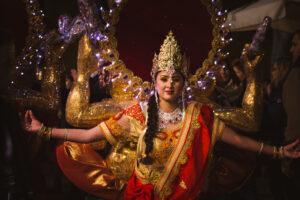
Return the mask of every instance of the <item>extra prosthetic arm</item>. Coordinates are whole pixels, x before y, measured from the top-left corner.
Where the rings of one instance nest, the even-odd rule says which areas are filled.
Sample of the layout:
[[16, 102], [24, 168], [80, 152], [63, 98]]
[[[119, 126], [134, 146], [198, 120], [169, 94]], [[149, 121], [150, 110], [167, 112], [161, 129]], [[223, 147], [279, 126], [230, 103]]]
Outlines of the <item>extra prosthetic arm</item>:
[[77, 81], [71, 91], [68, 98], [66, 106], [66, 118], [69, 123], [74, 126], [79, 127], [92, 127], [109, 118], [113, 116], [122, 109], [122, 103], [116, 101], [112, 99], [107, 99], [100, 102], [90, 104], [89, 101], [90, 95], [89, 82], [90, 74], [96, 70], [97, 64], [97, 59], [95, 55], [94, 56], [95, 51], [94, 47], [90, 43], [89, 39], [85, 34], [79, 42], [78, 53], [77, 68], [78, 66], [78, 77]]
[[258, 55], [251, 61], [247, 59], [246, 50], [249, 45], [246, 45], [246, 47], [243, 51], [242, 55], [248, 68], [249, 71], [247, 79], [247, 86], [244, 95], [242, 104], [242, 108], [225, 108], [215, 104], [211, 104], [213, 107], [215, 114], [229, 126], [245, 131], [249, 132], [253, 132], [258, 131], [260, 125], [262, 113], [262, 108], [263, 96], [262, 85], [258, 79], [258, 72], [257, 65], [263, 55]]
[[53, 31], [45, 36], [45, 52], [46, 66], [42, 69], [41, 78], [41, 91], [33, 90], [29, 88], [10, 88], [10, 99], [13, 101], [18, 102], [21, 106], [29, 108], [34, 108], [39, 110], [53, 112], [57, 111], [60, 107], [60, 98], [61, 78], [62, 68], [61, 57], [65, 51], [67, 45], [61, 41], [58, 41], [59, 35]]

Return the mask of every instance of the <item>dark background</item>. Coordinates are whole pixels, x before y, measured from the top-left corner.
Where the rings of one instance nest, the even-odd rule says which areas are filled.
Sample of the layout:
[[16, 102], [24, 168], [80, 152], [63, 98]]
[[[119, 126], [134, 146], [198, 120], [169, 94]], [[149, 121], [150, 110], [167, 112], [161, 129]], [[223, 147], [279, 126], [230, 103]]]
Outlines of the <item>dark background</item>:
[[[121, 60], [123, 60], [128, 68], [134, 71], [135, 75], [142, 77], [145, 80], [150, 80], [149, 74], [152, 63], [154, 52], [158, 53], [160, 46], [168, 32], [172, 30], [181, 48], [182, 53], [186, 53], [191, 63], [190, 70], [193, 74], [201, 65], [211, 48], [212, 34], [212, 25], [210, 21], [210, 17], [206, 10], [206, 7], [198, 0], [180, 1], [182, 0], [153, 0], [149, 1], [129, 0], [121, 12], [119, 22], [116, 26], [116, 36]], [[0, 27], [4, 28], [11, 32], [16, 40], [16, 44], [17, 56], [20, 52], [24, 45], [27, 32], [27, 15], [25, 9], [25, 5], [22, 0], [1, 0], [0, 6], [1, 10], [0, 15]], [[52, 29], [57, 29], [57, 20], [60, 15], [65, 14], [75, 17], [78, 12], [76, 0], [39, 0], [40, 8], [45, 12], [45, 23], [47, 32]], [[245, 42], [251, 42], [254, 31], [231, 33], [234, 40], [228, 47], [230, 53], [229, 60], [238, 57]], [[76, 68], [77, 43], [70, 46], [64, 56], [64, 62], [68, 68]], [[229, 11], [249, 3], [253, 2], [253, 0], [240, 1], [236, 0], [224, 0], [223, 7]], [[266, 39], [264, 47], [270, 47], [267, 41], [271, 42], [271, 36]], [[267, 53], [262, 65], [269, 65]]]

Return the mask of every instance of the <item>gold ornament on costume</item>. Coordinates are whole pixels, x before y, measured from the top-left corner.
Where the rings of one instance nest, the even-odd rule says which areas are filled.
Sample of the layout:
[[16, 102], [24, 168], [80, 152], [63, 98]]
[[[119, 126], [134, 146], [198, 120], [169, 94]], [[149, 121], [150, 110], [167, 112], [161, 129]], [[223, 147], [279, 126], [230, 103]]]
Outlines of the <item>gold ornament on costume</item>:
[[180, 52], [180, 49], [173, 35], [172, 31], [170, 31], [168, 35], [166, 37], [163, 43], [160, 48], [160, 52], [159, 55], [155, 54], [153, 60], [153, 67], [151, 73], [152, 78], [154, 79], [157, 72], [163, 71], [167, 71], [170, 76], [172, 76], [176, 71], [180, 72], [185, 76], [187, 76], [187, 70], [186, 61]]

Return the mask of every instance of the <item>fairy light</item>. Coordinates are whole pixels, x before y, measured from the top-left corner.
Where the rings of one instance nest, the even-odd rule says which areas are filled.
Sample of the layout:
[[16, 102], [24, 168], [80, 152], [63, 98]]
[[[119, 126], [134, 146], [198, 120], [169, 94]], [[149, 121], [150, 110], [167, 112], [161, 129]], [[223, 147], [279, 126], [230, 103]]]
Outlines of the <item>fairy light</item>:
[[142, 90], [142, 88], [140, 86], [138, 90], [139, 90], [139, 92], [135, 97], [135, 99], [138, 99], [141, 94]]
[[112, 79], [111, 78], [111, 82], [113, 82], [122, 75], [122, 73], [118, 73], [117, 77], [116, 77]]

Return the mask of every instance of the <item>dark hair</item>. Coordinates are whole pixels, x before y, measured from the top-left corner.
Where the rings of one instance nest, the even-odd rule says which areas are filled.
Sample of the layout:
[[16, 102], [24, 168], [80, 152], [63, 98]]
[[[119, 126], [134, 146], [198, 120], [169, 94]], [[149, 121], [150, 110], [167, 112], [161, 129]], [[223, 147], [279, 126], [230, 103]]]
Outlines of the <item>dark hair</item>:
[[[220, 61], [219, 60], [219, 65], [226, 65], [222, 68], [225, 70], [228, 70], [229, 72], [229, 80], [232, 79], [234, 85], [238, 85], [240, 84], [240, 80], [239, 79], [235, 73], [232, 66], [231, 66], [229, 61], [226, 57], [226, 59], [224, 59]], [[218, 85], [218, 80], [217, 83]]]
[[146, 156], [140, 161], [144, 164], [149, 165], [153, 163], [153, 158], [148, 154], [152, 151], [153, 147], [153, 139], [157, 131], [158, 127], [158, 107], [154, 95], [153, 95], [149, 98], [148, 103], [148, 111], [147, 109], [148, 114], [147, 125], [147, 129], [144, 138], [144, 140], [146, 144], [146, 148], [145, 152]]
[[[158, 106], [155, 97], [155, 95], [153, 95], [149, 98], [148, 103], [148, 108], [147, 113], [148, 111], [147, 125], [147, 129], [144, 138], [144, 140], [146, 144], [145, 155], [146, 153], [145, 157], [142, 158], [141, 162], [146, 165], [149, 165], [153, 163], [154, 159], [149, 155], [153, 148], [153, 139], [155, 136], [158, 129]], [[177, 71], [182, 77], [183, 78], [183, 82], [185, 81], [185, 77], [182, 73]], [[157, 76], [157, 74], [160, 72], [157, 72], [155, 76], [155, 80]], [[158, 100], [159, 102], [159, 97]]]
[[274, 65], [276, 64], [278, 68], [278, 73], [279, 75], [275, 80], [273, 76], [271, 83], [274, 87], [276, 87], [282, 86], [282, 85], [285, 79], [288, 74], [289, 71], [292, 66], [292, 59], [291, 61], [290, 57], [281, 57], [275, 60]]

